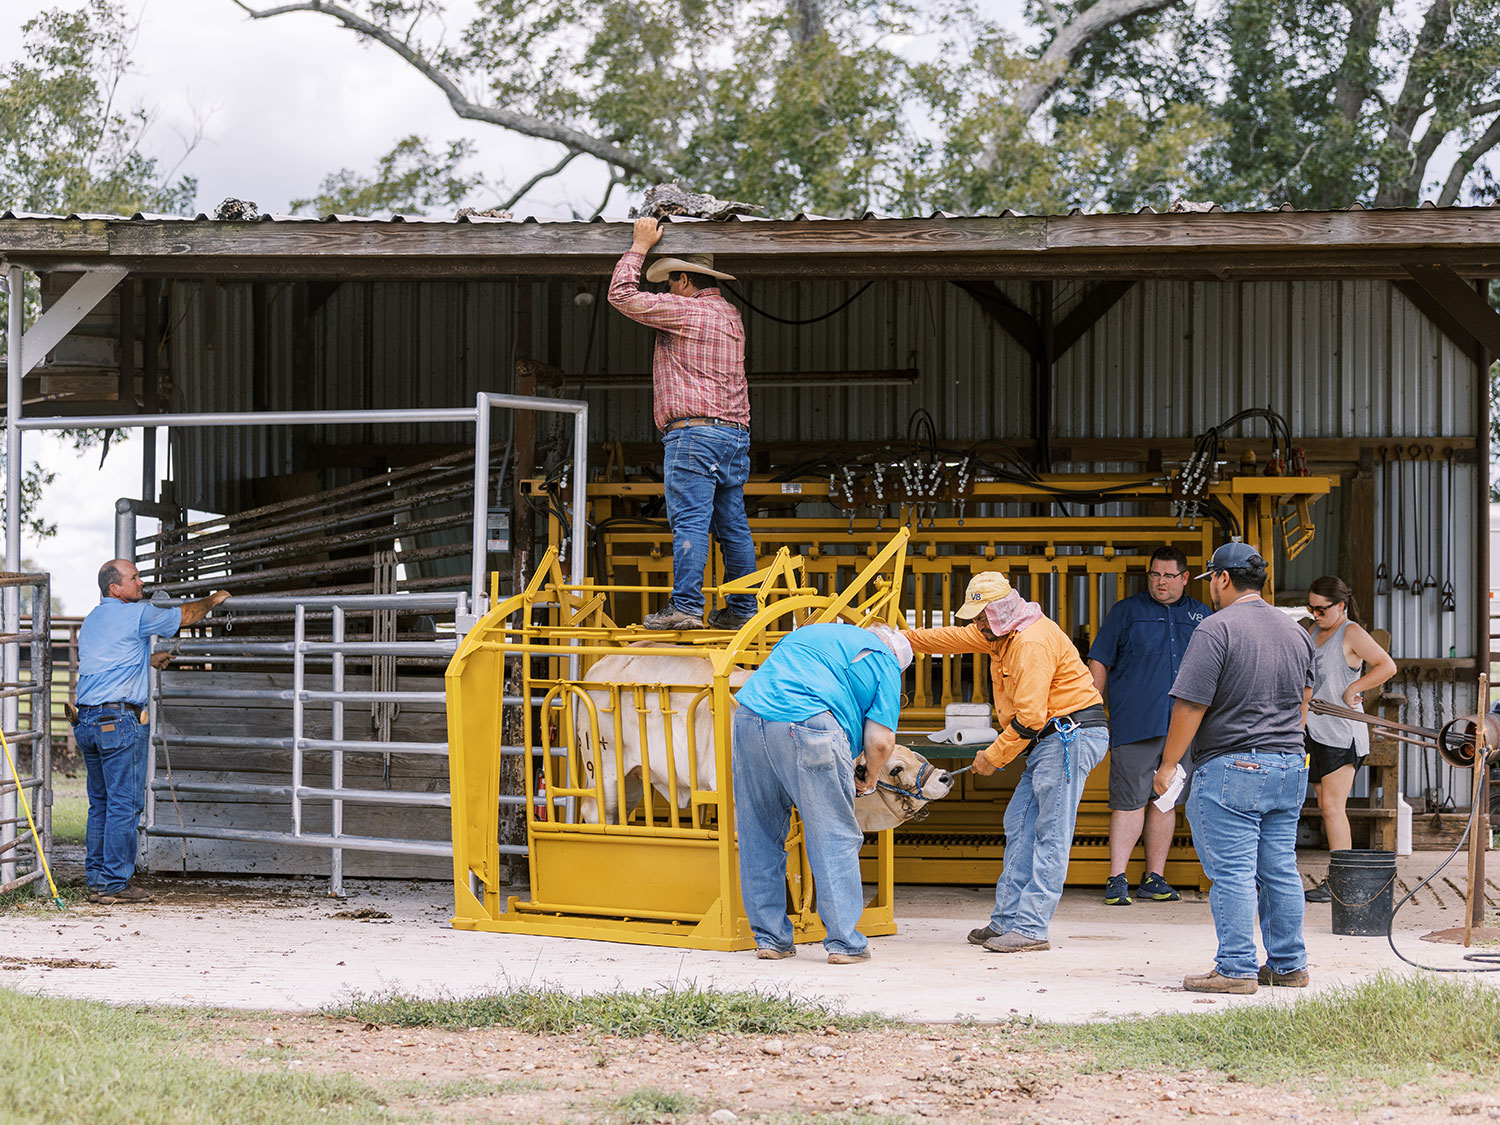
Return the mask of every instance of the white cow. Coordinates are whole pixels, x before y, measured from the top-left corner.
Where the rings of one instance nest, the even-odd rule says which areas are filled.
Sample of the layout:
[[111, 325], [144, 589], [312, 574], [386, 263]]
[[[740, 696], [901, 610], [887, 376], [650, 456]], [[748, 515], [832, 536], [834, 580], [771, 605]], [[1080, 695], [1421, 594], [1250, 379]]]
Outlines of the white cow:
[[[586, 674], [586, 682], [622, 683], [620, 727], [627, 813], [643, 796], [639, 719], [632, 684], [649, 685], [645, 694], [647, 748], [651, 786], [665, 798], [670, 797], [665, 728], [658, 685], [666, 685], [670, 690], [672, 753], [679, 809], [688, 809], [691, 789], [716, 790], [717, 778], [711, 697], [702, 698], [694, 711], [691, 749], [688, 732], [688, 711], [694, 697], [712, 682], [712, 664], [690, 646], [682, 646], [683, 656], [621, 652], [601, 658]], [[609, 691], [586, 689], [599, 714], [600, 774], [604, 795], [604, 824], [621, 822], [617, 776], [615, 717]], [[594, 765], [591, 749], [592, 724], [586, 707], [575, 703], [579, 743], [584, 762], [583, 785], [592, 784]], [[597, 800], [582, 798], [579, 812], [585, 823], [599, 823]], [[751, 671], [741, 668], [731, 672], [730, 685], [737, 688], [746, 681]], [[652, 647], [663, 647], [649, 642], [637, 642]]]
[[[694, 712], [691, 749], [688, 734], [688, 710], [697, 692], [711, 684], [712, 664], [695, 649], [684, 645], [680, 656], [623, 652], [606, 656], [589, 668], [585, 682], [622, 683], [620, 719], [626, 810], [637, 807], [643, 796], [639, 719], [632, 684], [648, 685], [645, 695], [646, 733], [651, 787], [665, 798], [670, 798], [665, 727], [660, 709], [661, 693], [657, 685], [669, 686], [672, 715], [672, 755], [679, 809], [688, 809], [692, 787], [711, 792], [718, 787], [710, 697], [702, 698]], [[886, 766], [876, 793], [855, 800], [856, 817], [862, 831], [872, 832], [890, 828], [920, 814], [927, 801], [946, 796], [953, 785], [948, 771], [932, 766], [908, 748], [898, 745]], [[615, 720], [610, 692], [586, 687], [599, 714], [600, 774], [604, 795], [604, 823], [620, 823]], [[579, 743], [584, 764], [583, 785], [593, 783], [594, 762], [591, 747], [592, 722], [586, 707], [575, 703]], [[581, 798], [579, 815], [586, 824], [600, 822], [596, 799]], [[743, 668], [732, 671], [729, 684], [737, 689], [751, 674]]]

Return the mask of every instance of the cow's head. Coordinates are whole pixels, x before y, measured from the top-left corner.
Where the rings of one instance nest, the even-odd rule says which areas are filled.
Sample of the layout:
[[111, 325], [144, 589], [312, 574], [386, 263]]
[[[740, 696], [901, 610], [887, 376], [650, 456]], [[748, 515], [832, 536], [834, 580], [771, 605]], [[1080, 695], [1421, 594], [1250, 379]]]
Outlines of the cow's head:
[[[908, 748], [898, 744], [890, 757], [873, 793], [855, 799], [855, 813], [861, 832], [877, 832], [926, 816], [926, 802], [945, 797], [953, 788], [953, 778], [947, 770], [937, 767]], [[869, 777], [863, 754], [855, 763], [855, 778], [860, 787], [868, 784]]]

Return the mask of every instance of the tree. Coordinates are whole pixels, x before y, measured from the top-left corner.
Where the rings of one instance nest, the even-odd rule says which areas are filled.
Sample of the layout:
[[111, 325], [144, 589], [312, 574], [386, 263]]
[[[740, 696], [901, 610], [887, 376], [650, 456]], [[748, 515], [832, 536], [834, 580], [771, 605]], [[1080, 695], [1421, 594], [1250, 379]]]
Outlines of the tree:
[[1237, 0], [1220, 8], [1208, 39], [1214, 53], [1228, 62], [1219, 115], [1228, 127], [1218, 176], [1208, 178], [1216, 197], [1227, 204], [1262, 205], [1287, 201], [1298, 207], [1327, 209], [1358, 201], [1379, 206], [1416, 206], [1430, 190], [1441, 207], [1460, 202], [1466, 182], [1477, 202], [1488, 174], [1482, 162], [1500, 143], [1500, 21], [1494, 0], [1425, 0], [1412, 8], [1389, 0]]
[[[102, 212], [130, 214], [140, 211], [176, 212], [191, 208], [197, 182], [160, 167], [158, 160], [142, 153], [142, 141], [151, 123], [145, 107], [120, 108], [118, 86], [128, 70], [128, 58], [135, 31], [121, 6], [108, 0], [92, 0], [79, 10], [50, 9], [25, 24], [23, 56], [0, 69], [0, 208], [49, 213]], [[55, 534], [56, 525], [40, 514], [39, 503], [52, 476], [33, 464], [24, 471], [22, 494], [22, 528], [39, 539]], [[0, 295], [0, 355], [7, 344], [9, 295]], [[29, 325], [39, 312], [32, 294], [24, 321]], [[80, 431], [74, 440], [81, 450], [97, 439]]]
[[290, 201], [293, 213], [372, 215], [381, 211], [424, 213], [439, 206], [454, 207], [484, 181], [480, 175], [461, 175], [459, 165], [472, 154], [473, 145], [465, 141], [452, 142], [444, 153], [432, 152], [423, 137], [411, 136], [400, 141], [393, 150], [379, 160], [373, 175], [366, 176], [347, 168], [326, 177], [314, 197]]
[[[1007, 166], [1038, 151], [1026, 128], [1041, 106], [1061, 87], [1094, 42], [1147, 13], [1180, 6], [1183, 0], [1099, 0], [1070, 9], [1048, 4], [1056, 26], [1030, 51], [965, 7], [956, 14], [937, 0], [727, 0], [719, 4], [674, 0], [648, 5], [629, 0], [479, 0], [477, 16], [450, 45], [440, 37], [444, 4], [437, 0], [311, 0], [265, 8], [231, 0], [257, 20], [308, 12], [331, 19], [403, 60], [443, 91], [458, 116], [559, 144], [560, 160], [514, 188], [500, 203], [511, 207], [536, 183], [582, 157], [603, 163], [609, 185], [597, 215], [615, 187], [675, 180], [717, 195], [752, 200], [774, 215], [806, 211], [845, 215], [873, 207], [940, 205], [960, 195], [944, 185], [956, 162], [972, 154], [968, 141], [951, 147], [928, 135], [934, 117], [953, 127], [964, 126], [991, 169]], [[948, 35], [940, 54], [962, 49], [960, 61], [918, 65], [894, 48], [897, 38], [934, 28]], [[985, 95], [970, 100], [950, 93], [971, 81], [988, 80]]]

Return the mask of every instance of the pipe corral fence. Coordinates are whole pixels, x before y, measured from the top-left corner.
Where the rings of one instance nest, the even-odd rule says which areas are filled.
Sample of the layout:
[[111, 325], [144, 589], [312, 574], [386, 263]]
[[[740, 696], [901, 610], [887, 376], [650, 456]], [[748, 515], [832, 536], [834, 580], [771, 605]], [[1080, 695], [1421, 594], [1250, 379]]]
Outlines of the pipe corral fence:
[[[765, 569], [705, 591], [709, 594], [753, 593], [758, 611], [738, 632], [706, 630], [681, 633], [678, 645], [639, 626], [621, 626], [604, 611], [606, 600], [621, 591], [590, 582], [565, 581], [551, 547], [525, 590], [493, 607], [462, 640], [446, 675], [449, 720], [456, 928], [722, 950], [748, 949], [755, 945], [740, 897], [731, 749], [733, 690], [792, 627], [820, 621], [893, 622], [901, 600], [909, 532], [898, 531], [836, 595], [809, 586], [802, 561], [783, 547]], [[499, 827], [501, 758], [516, 753], [541, 763], [536, 782], [527, 769], [524, 801], [531, 895], [502, 902]], [[823, 939], [800, 822], [793, 817], [787, 843], [789, 914], [798, 943]], [[895, 933], [892, 833], [877, 834], [876, 891], [861, 917], [860, 930], [869, 936]], [[524, 744], [503, 743], [504, 691], [508, 661], [521, 662]]]
[[[51, 747], [51, 664], [50, 579], [45, 575], [2, 573], [0, 586], [20, 604], [20, 591], [30, 590], [29, 628], [9, 628], [0, 638], [7, 669], [14, 669], [0, 685], [4, 719], [4, 737], [9, 749], [9, 760], [0, 760], [0, 895], [33, 884], [40, 895], [46, 893], [41, 855], [50, 849], [52, 816]], [[27, 653], [24, 664], [20, 657], [23, 646]]]
[[[496, 409], [573, 415], [573, 455], [568, 469], [575, 487], [569, 540], [585, 542], [583, 489], [588, 476], [588, 404], [579, 401], [479, 392], [472, 408], [171, 414], [27, 418], [21, 408], [22, 345], [21, 300], [11, 300], [6, 493], [9, 513], [20, 511], [21, 438], [25, 431], [104, 427], [119, 428], [343, 424], [398, 425], [416, 422], [468, 422], [474, 425], [474, 470], [470, 590], [451, 593], [231, 598], [207, 623], [220, 626], [215, 637], [184, 638], [170, 647], [189, 663], [223, 669], [268, 662], [292, 666], [291, 688], [167, 685], [153, 672], [150, 706], [153, 729], [143, 829], [146, 836], [326, 848], [330, 853], [330, 891], [341, 894], [345, 850], [446, 857], [452, 850], [447, 838], [422, 839], [344, 832], [348, 805], [447, 809], [449, 794], [393, 788], [378, 788], [344, 783], [348, 756], [447, 755], [447, 740], [409, 742], [348, 738], [344, 726], [350, 704], [441, 704], [442, 693], [346, 686], [349, 661], [393, 661], [416, 662], [440, 670], [485, 604], [491, 416]], [[32, 774], [0, 785], [0, 882], [14, 888], [40, 878], [40, 870], [16, 878], [17, 858], [30, 854], [16, 832], [16, 787], [35, 790], [42, 832], [50, 833], [49, 706], [31, 705], [34, 730], [18, 731], [18, 696], [44, 690], [36, 678], [21, 682], [19, 645], [30, 643], [33, 663], [47, 664], [50, 648], [46, 614], [33, 614], [31, 632], [21, 633], [19, 586], [40, 584], [39, 605], [48, 605], [46, 577], [14, 576], [0, 585], [4, 598], [3, 696], [0, 716], [16, 747], [32, 747]], [[172, 705], [188, 709], [209, 701], [246, 704], [269, 702], [290, 705], [286, 733], [168, 735], [157, 720]], [[291, 779], [288, 785], [173, 778], [171, 749], [291, 753]], [[160, 800], [165, 794], [176, 807], [178, 795], [196, 794], [225, 800], [285, 801], [287, 826], [278, 830], [185, 822], [178, 810], [176, 825], [161, 815]], [[420, 613], [451, 612], [454, 636], [419, 642], [349, 639], [343, 634], [348, 614]], [[276, 612], [294, 615], [294, 636], [272, 641], [228, 637], [222, 627], [227, 615]], [[151, 507], [130, 500], [117, 507], [117, 546], [126, 558], [134, 554], [134, 518]], [[72, 304], [84, 311], [119, 278], [110, 271], [95, 271], [75, 285], [89, 291]], [[26, 336], [26, 355], [35, 354], [58, 327], [40, 321]], [[327, 809], [326, 830], [307, 831], [304, 814], [309, 805]], [[314, 614], [329, 618], [332, 634], [326, 639], [309, 637], [306, 625]], [[305, 725], [312, 707], [326, 709], [331, 729], [314, 734]], [[308, 784], [309, 754], [327, 762], [326, 783]], [[7, 546], [12, 558], [19, 554], [19, 519], [7, 524]], [[573, 552], [571, 582], [584, 582], [584, 551]], [[326, 688], [308, 686], [309, 669], [316, 667], [331, 678]], [[11, 293], [19, 293], [18, 270], [11, 270]]]

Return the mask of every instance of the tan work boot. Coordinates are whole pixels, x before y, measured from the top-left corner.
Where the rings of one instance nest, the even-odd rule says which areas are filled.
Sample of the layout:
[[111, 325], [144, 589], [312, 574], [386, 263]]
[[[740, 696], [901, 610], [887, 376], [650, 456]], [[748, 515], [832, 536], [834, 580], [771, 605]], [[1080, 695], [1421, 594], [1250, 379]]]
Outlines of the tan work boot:
[[1262, 985], [1278, 987], [1306, 988], [1309, 984], [1309, 974], [1306, 968], [1287, 973], [1279, 973], [1273, 972], [1268, 964], [1260, 966], [1258, 973], [1258, 982]]
[[1188, 991], [1207, 993], [1238, 994], [1254, 994], [1258, 988], [1257, 980], [1252, 978], [1230, 978], [1222, 975], [1216, 970], [1203, 974], [1190, 975], [1184, 978], [1183, 987]]
[[866, 949], [856, 953], [830, 952], [827, 957], [827, 962], [831, 964], [840, 965], [861, 963], [870, 961], [870, 952]]
[[773, 947], [758, 947], [756, 953], [758, 959], [769, 960], [776, 960], [795, 957], [797, 953], [795, 946], [787, 949], [780, 949]]

